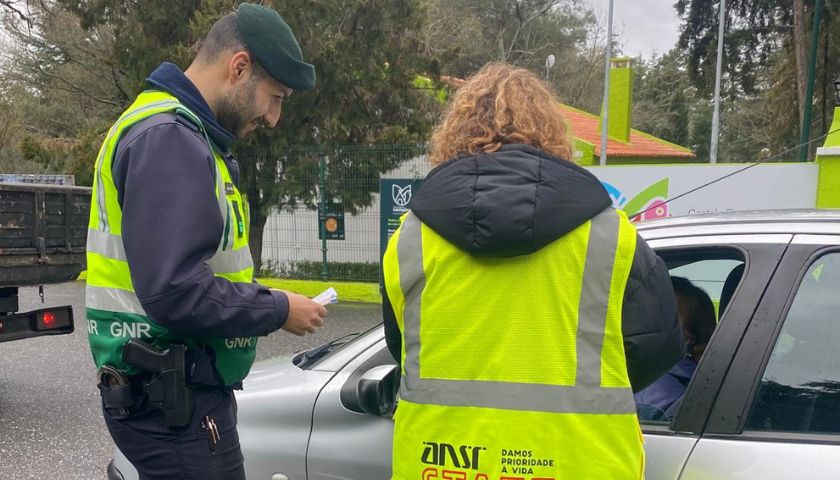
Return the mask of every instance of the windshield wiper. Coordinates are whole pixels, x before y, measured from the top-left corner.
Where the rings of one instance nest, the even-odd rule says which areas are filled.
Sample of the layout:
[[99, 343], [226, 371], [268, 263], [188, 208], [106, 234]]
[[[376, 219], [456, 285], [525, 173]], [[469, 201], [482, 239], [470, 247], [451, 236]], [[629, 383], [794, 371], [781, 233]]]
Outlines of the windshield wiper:
[[299, 354], [294, 358], [293, 363], [300, 368], [305, 368], [334, 350], [338, 347], [345, 345], [361, 334], [357, 332], [348, 334], [325, 344], [303, 352]]

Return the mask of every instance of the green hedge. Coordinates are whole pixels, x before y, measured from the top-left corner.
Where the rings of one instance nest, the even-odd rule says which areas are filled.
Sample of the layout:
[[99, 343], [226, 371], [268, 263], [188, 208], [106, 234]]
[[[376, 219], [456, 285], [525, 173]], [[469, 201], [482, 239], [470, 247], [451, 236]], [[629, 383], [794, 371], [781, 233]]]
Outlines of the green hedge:
[[[269, 261], [264, 263], [260, 273], [260, 277], [269, 277], [289, 279], [314, 280], [322, 280], [322, 262], [314, 261], [305, 261], [285, 263], [281, 264], [276, 262]], [[364, 282], [379, 283], [379, 263], [343, 262], [327, 262], [327, 280]]]
[[339, 303], [346, 302], [358, 302], [381, 303], [381, 297], [378, 283], [369, 283], [349, 282], [331, 281], [327, 282], [307, 280], [294, 280], [270, 278], [258, 278], [259, 283], [271, 288], [293, 292], [310, 297], [314, 297], [330, 287], [334, 288], [338, 295], [338, 299]]

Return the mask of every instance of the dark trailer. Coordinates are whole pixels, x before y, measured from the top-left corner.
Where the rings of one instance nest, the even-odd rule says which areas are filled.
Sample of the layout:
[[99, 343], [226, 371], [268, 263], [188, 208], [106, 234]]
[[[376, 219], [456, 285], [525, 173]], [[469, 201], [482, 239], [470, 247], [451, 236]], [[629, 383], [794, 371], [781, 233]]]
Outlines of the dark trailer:
[[0, 183], [0, 342], [9, 341], [45, 335], [67, 334], [73, 332], [73, 314], [70, 306], [54, 307], [28, 312], [19, 312], [18, 287], [38, 286], [43, 299], [43, 285], [75, 280], [85, 268], [85, 252], [91, 188], [64, 185], [25, 183]]

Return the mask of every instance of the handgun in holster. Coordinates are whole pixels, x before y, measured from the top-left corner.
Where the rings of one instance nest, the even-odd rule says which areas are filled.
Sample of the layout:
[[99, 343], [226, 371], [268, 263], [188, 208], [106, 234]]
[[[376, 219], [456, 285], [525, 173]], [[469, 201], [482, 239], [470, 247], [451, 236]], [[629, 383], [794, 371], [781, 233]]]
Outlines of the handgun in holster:
[[192, 406], [191, 391], [186, 382], [186, 347], [182, 345], [170, 345], [166, 350], [159, 350], [140, 340], [131, 338], [123, 348], [123, 361], [131, 365], [156, 374], [152, 379], [143, 382], [143, 389], [151, 403], [164, 411], [165, 422], [168, 427], [180, 427], [187, 426], [190, 421]]

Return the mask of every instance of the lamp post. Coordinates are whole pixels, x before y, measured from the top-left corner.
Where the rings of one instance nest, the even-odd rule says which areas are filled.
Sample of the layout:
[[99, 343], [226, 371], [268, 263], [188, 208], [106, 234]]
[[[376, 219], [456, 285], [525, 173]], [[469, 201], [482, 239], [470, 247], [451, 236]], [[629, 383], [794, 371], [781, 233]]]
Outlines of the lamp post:
[[608, 123], [610, 80], [611, 59], [612, 51], [612, 35], [613, 13], [614, 0], [609, 0], [609, 6], [607, 36], [607, 42], [605, 66], [603, 110], [601, 144], [600, 159], [599, 164], [604, 167], [607, 163], [607, 149]]
[[823, 0], [816, 0], [814, 11], [814, 16], [807, 74], [805, 102], [801, 130], [801, 136], [799, 161], [805, 162], [808, 158], [811, 129], [811, 120], [813, 105], [813, 95], [816, 67], [816, 58], [823, 7]]
[[712, 129], [710, 151], [710, 163], [717, 163], [717, 159], [720, 124], [720, 87], [722, 72], [722, 61], [726, 13], [726, 0], [720, 0], [719, 21], [718, 46], [716, 65], [716, 74], [714, 100], [714, 109], [712, 123]]

